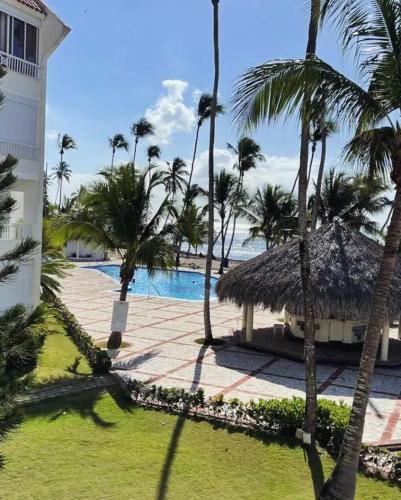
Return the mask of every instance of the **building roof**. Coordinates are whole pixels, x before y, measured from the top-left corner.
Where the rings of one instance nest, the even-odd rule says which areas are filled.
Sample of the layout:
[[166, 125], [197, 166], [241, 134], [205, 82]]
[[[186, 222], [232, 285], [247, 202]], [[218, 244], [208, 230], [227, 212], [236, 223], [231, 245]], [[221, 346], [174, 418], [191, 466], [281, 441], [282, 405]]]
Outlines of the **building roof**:
[[42, 1], [40, 0], [19, 0], [17, 1], [24, 5], [31, 8], [36, 11], [41, 13], [46, 14], [46, 8]]
[[[366, 320], [369, 315], [376, 277], [378, 273], [383, 253], [383, 247], [376, 242], [359, 232], [351, 229], [342, 222], [336, 221], [317, 230], [310, 234], [311, 279], [315, 306], [315, 317], [320, 318], [334, 318], [348, 320]], [[274, 248], [247, 262], [234, 268], [221, 278], [217, 285], [217, 295], [221, 301], [230, 300], [240, 305], [251, 304], [270, 308], [274, 312], [279, 312], [285, 307], [292, 314], [303, 315], [303, 296], [302, 291], [298, 240], [295, 239], [282, 246]], [[390, 318], [399, 317], [401, 310], [401, 262], [398, 257], [394, 277], [391, 287], [388, 308]]]

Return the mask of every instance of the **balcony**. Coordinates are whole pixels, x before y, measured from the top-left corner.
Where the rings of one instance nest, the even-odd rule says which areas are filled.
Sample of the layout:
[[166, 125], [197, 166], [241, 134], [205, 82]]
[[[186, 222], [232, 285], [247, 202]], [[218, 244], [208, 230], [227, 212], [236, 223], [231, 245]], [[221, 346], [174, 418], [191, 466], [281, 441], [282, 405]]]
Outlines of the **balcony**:
[[33, 233], [33, 229], [31, 225], [21, 224], [11, 224], [7, 225], [0, 226], [0, 241], [20, 241], [27, 237], [31, 237]]
[[35, 79], [39, 79], [39, 65], [35, 64], [11, 55], [4, 52], [0, 51], [0, 64], [6, 66], [8, 70], [16, 72], [27, 76]]

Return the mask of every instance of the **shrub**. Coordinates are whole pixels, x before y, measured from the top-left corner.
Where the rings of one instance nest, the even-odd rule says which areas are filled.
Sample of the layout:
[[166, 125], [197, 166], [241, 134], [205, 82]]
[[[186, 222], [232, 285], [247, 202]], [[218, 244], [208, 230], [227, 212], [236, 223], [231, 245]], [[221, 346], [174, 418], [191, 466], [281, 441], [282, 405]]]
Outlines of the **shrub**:
[[52, 305], [62, 318], [66, 328], [67, 333], [73, 341], [79, 350], [87, 359], [90, 366], [95, 374], [103, 374], [108, 373], [111, 368], [111, 361], [106, 351], [95, 345], [92, 339], [83, 329], [78, 322], [75, 317], [59, 299], [55, 298], [52, 302]]

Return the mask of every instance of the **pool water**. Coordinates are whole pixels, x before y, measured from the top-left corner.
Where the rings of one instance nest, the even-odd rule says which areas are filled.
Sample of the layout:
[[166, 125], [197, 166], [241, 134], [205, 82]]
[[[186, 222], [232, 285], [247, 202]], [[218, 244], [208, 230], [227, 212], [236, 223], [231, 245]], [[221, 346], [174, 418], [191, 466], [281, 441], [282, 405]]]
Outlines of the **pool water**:
[[[135, 283], [131, 285], [130, 294], [135, 295], [156, 296], [172, 298], [195, 301], [201, 301], [204, 297], [204, 274], [193, 272], [177, 271], [173, 270], [165, 272], [158, 270], [150, 277], [145, 268], [138, 268], [135, 273]], [[106, 265], [102, 266], [90, 267], [90, 269], [95, 269], [104, 273], [119, 283], [119, 279], [120, 266], [116, 265]], [[211, 277], [212, 282], [211, 299], [216, 299], [215, 289], [218, 279]]]

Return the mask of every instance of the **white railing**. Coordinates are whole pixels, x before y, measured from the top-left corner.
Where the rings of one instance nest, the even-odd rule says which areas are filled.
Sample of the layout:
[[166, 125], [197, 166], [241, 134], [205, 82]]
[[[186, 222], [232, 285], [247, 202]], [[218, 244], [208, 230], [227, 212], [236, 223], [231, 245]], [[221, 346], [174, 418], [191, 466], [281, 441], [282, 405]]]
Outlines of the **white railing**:
[[18, 159], [23, 159], [33, 161], [37, 161], [38, 159], [39, 147], [35, 146], [12, 142], [4, 141], [0, 141], [0, 155], [5, 156], [9, 154]]
[[0, 240], [13, 241], [20, 241], [25, 238], [31, 237], [33, 233], [33, 229], [31, 225], [21, 224], [10, 224], [6, 225], [0, 226]]
[[10, 70], [39, 80], [39, 67], [38, 65], [0, 51], [0, 64], [6, 66]]

